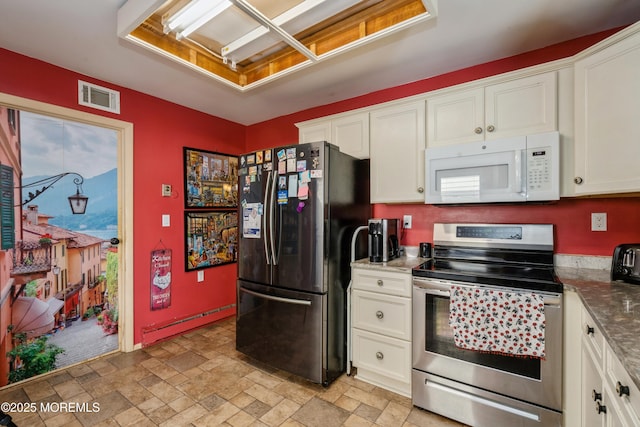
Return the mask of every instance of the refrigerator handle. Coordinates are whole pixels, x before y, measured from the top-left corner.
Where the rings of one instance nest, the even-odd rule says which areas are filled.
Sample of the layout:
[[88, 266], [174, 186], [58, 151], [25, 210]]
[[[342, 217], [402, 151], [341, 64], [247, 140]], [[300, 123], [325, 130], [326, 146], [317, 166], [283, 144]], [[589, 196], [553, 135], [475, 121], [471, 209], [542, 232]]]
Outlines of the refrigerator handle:
[[304, 300], [287, 298], [268, 295], [242, 288], [241, 291], [257, 297], [269, 300], [286, 303], [300, 305], [311, 306], [312, 302], [308, 300]]
[[267, 177], [263, 205], [266, 209], [263, 209], [262, 222], [262, 229], [264, 235], [262, 239], [264, 244], [265, 256], [267, 265], [271, 265], [271, 257], [269, 252], [268, 241], [267, 242], [268, 236], [266, 235], [270, 233], [267, 232], [267, 212], [270, 212], [267, 208], [269, 204], [269, 200], [271, 195], [270, 189], [272, 172], [270, 170]]
[[273, 266], [278, 264], [278, 257], [276, 256], [275, 237], [275, 228], [276, 206], [275, 202], [276, 198], [276, 184], [277, 174], [274, 173], [273, 176], [272, 191], [271, 200], [269, 208], [270, 216], [270, 222], [269, 226], [270, 234], [269, 232], [271, 252], [273, 262]]

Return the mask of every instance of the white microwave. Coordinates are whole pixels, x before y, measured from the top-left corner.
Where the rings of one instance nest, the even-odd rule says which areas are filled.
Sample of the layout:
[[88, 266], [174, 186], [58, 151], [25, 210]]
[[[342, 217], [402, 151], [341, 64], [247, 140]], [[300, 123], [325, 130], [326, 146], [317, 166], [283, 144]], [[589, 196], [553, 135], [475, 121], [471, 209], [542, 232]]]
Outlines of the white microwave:
[[559, 170], [560, 166], [559, 133], [555, 132], [544, 133], [505, 139], [429, 148], [425, 149], [425, 204], [449, 204], [545, 201], [559, 200]]

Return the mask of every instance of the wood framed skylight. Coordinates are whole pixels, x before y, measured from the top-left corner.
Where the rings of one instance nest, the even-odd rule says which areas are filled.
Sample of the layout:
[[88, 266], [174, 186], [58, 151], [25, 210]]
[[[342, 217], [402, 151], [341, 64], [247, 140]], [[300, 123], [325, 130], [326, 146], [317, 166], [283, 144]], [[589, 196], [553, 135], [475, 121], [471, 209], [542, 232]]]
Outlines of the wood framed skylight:
[[431, 0], [278, 0], [130, 0], [121, 7], [118, 16], [118, 35], [242, 91], [251, 89], [307, 67], [333, 56], [359, 47], [418, 23], [435, 17], [435, 6]]

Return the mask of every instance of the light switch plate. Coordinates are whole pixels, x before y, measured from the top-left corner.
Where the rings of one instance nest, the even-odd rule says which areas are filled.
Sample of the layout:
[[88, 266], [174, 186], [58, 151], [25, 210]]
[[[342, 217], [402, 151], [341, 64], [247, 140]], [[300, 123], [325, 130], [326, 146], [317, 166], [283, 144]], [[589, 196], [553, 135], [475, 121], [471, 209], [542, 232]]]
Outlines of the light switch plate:
[[203, 282], [204, 280], [204, 271], [200, 270], [198, 271], [197, 272], [197, 282]]
[[162, 217], [162, 226], [165, 227], [169, 227], [170, 225], [170, 215], [168, 214], [163, 214]]

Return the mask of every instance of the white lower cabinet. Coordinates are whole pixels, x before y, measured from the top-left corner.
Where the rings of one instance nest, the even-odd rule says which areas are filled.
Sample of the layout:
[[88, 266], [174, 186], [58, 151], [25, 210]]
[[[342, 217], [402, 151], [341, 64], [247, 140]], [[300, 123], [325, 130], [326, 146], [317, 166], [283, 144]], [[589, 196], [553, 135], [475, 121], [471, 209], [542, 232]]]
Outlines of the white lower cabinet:
[[352, 347], [353, 366], [357, 367], [356, 378], [405, 396], [411, 397], [411, 273], [379, 270], [353, 267], [352, 272]]
[[[565, 397], [573, 394], [573, 390], [579, 390], [579, 404], [576, 409], [567, 398], [565, 404], [570, 403], [572, 409], [565, 408], [565, 425], [587, 427], [640, 427], [640, 391], [631, 378], [578, 297], [573, 298], [569, 291], [566, 300], [570, 304], [575, 304], [579, 307], [569, 307], [569, 312], [579, 314], [581, 331], [577, 330], [579, 323], [567, 318], [572, 328], [565, 331], [573, 335], [567, 336], [568, 342], [565, 348], [571, 351], [571, 357], [565, 359], [565, 372], [570, 372], [569, 377], [565, 376]], [[580, 354], [578, 354], [570, 349], [579, 335]], [[579, 365], [579, 369], [574, 368]]]

